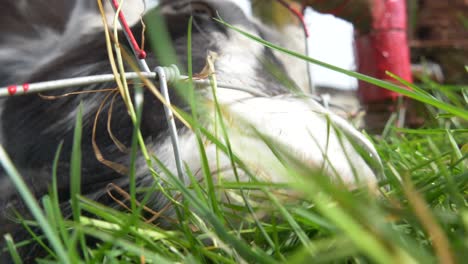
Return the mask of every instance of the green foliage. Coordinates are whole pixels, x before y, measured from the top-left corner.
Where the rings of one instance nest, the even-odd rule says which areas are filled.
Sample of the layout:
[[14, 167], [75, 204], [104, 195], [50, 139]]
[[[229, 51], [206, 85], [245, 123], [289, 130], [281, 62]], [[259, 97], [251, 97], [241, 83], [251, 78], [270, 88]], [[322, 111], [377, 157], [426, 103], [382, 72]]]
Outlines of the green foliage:
[[[198, 139], [204, 181], [197, 181], [189, 170], [190, 185], [184, 184], [154, 156], [152, 161], [160, 168], [160, 172], [149, 170], [156, 180], [164, 173], [166, 180], [142, 190], [135, 186], [135, 156], [140, 147], [135, 135], [132, 142], [132, 163], [130, 173], [131, 211], [124, 212], [109, 208], [80, 196], [80, 157], [81, 113], [77, 118], [71, 168], [71, 203], [73, 219], [65, 219], [61, 213], [58, 198], [55, 168], [50, 194], [42, 198], [41, 203], [35, 199], [4, 151], [0, 147], [0, 161], [30, 210], [35, 221], [23, 221], [28, 225], [41, 227], [43, 235], [35, 236], [28, 243], [36, 243], [50, 253], [41, 263], [235, 263], [243, 262], [254, 263], [446, 263], [461, 262], [468, 257], [468, 211], [466, 198], [468, 193], [467, 147], [468, 137], [466, 126], [467, 118], [465, 91], [456, 93], [444, 86], [428, 82], [422, 87], [413, 87], [412, 91], [404, 90], [394, 85], [349, 71], [290, 52], [233, 28], [248, 37], [269, 47], [404, 94], [414, 99], [428, 104], [429, 111], [437, 121], [432, 126], [419, 129], [403, 129], [390, 126], [384, 135], [371, 137], [383, 161], [386, 179], [380, 183], [382, 187], [378, 195], [365, 188], [349, 191], [339, 184], [335, 184], [298, 161], [293, 161], [287, 173], [295, 182], [278, 184], [257, 181], [255, 177], [232, 151], [223, 121], [219, 105], [215, 103], [216, 118], [219, 125], [219, 135], [211, 133], [204, 128], [198, 113], [180, 113], [191, 126]], [[144, 202], [135, 200], [136, 194], [143, 192], [162, 192], [168, 196], [170, 205], [177, 211], [176, 224], [169, 231], [145, 221], [142, 215]], [[249, 181], [220, 182], [209, 170], [208, 165], [211, 161], [205, 156], [204, 140], [208, 140], [229, 156], [233, 170], [242, 169], [252, 177]], [[17, 249], [25, 244], [21, 241], [14, 241], [7, 235], [7, 249], [18, 264]], [[239, 193], [241, 202], [230, 202], [223, 199], [223, 192]], [[134, 134], [137, 135], [141, 109], [137, 109]], [[192, 91], [187, 99], [193, 107], [198, 103]], [[282, 148], [263, 138], [274, 152]], [[96, 239], [98, 243], [86, 244], [88, 237]], [[56, 169], [60, 147], [54, 165]], [[191, 65], [187, 65], [192, 79]], [[288, 193], [291, 197], [286, 198], [283, 193]]]

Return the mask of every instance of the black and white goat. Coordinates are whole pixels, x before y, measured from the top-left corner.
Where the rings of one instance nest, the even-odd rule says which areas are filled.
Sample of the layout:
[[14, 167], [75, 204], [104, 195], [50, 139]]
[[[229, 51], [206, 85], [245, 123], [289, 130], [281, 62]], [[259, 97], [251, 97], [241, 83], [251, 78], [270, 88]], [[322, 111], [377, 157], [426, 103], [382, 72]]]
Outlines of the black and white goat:
[[[278, 182], [288, 181], [285, 164], [279, 161], [268, 145], [257, 134], [262, 135], [288, 151], [295, 158], [335, 179], [341, 179], [350, 186], [356, 186], [359, 180], [375, 187], [378, 174], [354, 148], [351, 141], [359, 142], [375, 159], [377, 154], [370, 143], [347, 123], [312, 100], [294, 95], [271, 74], [265, 62], [287, 73], [279, 55], [231, 30], [211, 18], [218, 15], [230, 24], [274, 42], [289, 41], [286, 37], [275, 35], [274, 31], [247, 17], [233, 0], [168, 0], [160, 2], [159, 11], [165, 20], [181, 65], [185, 67], [187, 62], [187, 27], [190, 16], [194, 17], [194, 29], [192, 39], [194, 72], [198, 72], [204, 67], [207, 51], [215, 51], [218, 55], [215, 65], [218, 81], [258, 90], [266, 96], [260, 96], [239, 90], [218, 89], [217, 96], [224, 113], [229, 113], [228, 131], [233, 150], [256, 173], [259, 180]], [[99, 15], [94, 1], [27, 0], [23, 1], [4, 0], [0, 12], [0, 62], [0, 87], [15, 83], [35, 82], [98, 74], [111, 73], [102, 26], [98, 27]], [[112, 183], [123, 189], [128, 189], [128, 177], [104, 165], [96, 159], [92, 144], [93, 120], [107, 93], [82, 93], [51, 100], [33, 94], [7, 98], [1, 101], [1, 128], [2, 144], [37, 198], [47, 193], [51, 179], [52, 160], [60, 142], [64, 144], [58, 166], [58, 186], [61, 200], [65, 205], [69, 198], [69, 158], [71, 153], [74, 124], [79, 104], [83, 105], [82, 182], [82, 194], [117, 208], [115, 203], [106, 193], [106, 186]], [[176, 168], [162, 105], [150, 92], [144, 91], [145, 101], [140, 130], [149, 149], [175, 174]], [[133, 126], [123, 101], [117, 97], [111, 109], [108, 102], [102, 112], [112, 111], [111, 131], [126, 146], [130, 145]], [[178, 123], [178, 131], [182, 159], [196, 176], [201, 177], [200, 155], [195, 135]], [[104, 158], [128, 166], [130, 161], [129, 154], [118, 150], [108, 132], [106, 118], [101, 118], [96, 127], [96, 140]], [[13, 207], [21, 209], [22, 204], [4, 171], [0, 171], [0, 187], [1, 211]], [[138, 157], [137, 186], [152, 186], [153, 181], [143, 157]], [[115, 87], [115, 82], [81, 87], [71, 87], [66, 92], [91, 90]], [[146, 205], [157, 211], [165, 203], [164, 196], [155, 193]], [[182, 110], [190, 111], [189, 105], [175, 92], [170, 92], [172, 103]], [[9, 224], [2, 211], [0, 233], [16, 231], [14, 224]], [[218, 164], [210, 164], [212, 170], [231, 167], [229, 157], [222, 155]], [[207, 143], [206, 150], [209, 160], [215, 160], [217, 150], [215, 145]], [[147, 61], [152, 68], [160, 64], [150, 51]], [[213, 99], [209, 92], [203, 89], [200, 93], [208, 103]], [[232, 173], [224, 172], [217, 175], [234, 181]], [[60, 96], [64, 91], [44, 92], [48, 96]], [[206, 127], [213, 132], [214, 124], [206, 118]], [[133, 32], [141, 32], [140, 22], [133, 26]], [[346, 137], [340, 137], [330, 124], [342, 131]], [[214, 108], [207, 103], [209, 109], [213, 114]]]

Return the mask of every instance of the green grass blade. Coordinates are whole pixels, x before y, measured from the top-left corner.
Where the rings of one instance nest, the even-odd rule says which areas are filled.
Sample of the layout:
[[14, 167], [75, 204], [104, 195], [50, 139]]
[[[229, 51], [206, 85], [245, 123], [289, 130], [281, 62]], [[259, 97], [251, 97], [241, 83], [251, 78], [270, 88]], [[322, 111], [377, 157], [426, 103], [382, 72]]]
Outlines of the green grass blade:
[[19, 255], [15, 244], [10, 234], [6, 234], [4, 237], [4, 239], [7, 245], [8, 250], [12, 259], [14, 264], [21, 264], [23, 263]]
[[309, 62], [323, 67], [358, 79], [375, 85], [398, 93], [421, 102], [429, 104], [453, 114], [464, 119], [468, 120], [468, 111], [435, 99], [401, 87], [392, 83], [374, 78], [360, 73], [349, 71], [333, 65], [311, 58], [299, 53], [292, 51], [271, 43], [249, 33], [227, 23], [221, 19], [216, 19], [217, 21], [235, 31], [267, 47], [284, 53]]
[[17, 189], [31, 213], [37, 221], [51, 245], [57, 254], [57, 256], [62, 263], [66, 264], [71, 263], [63, 245], [60, 240], [58, 235], [49, 224], [38, 203], [17, 170], [14, 166], [4, 149], [3, 146], [0, 146], [0, 162], [4, 168], [7, 174]]
[[[81, 193], [81, 179], [82, 157], [81, 145], [82, 143], [82, 116], [83, 106], [80, 102], [77, 113], [75, 124], [74, 132], [72, 149], [70, 165], [70, 194], [72, 213], [74, 221], [80, 222], [81, 213], [81, 209], [79, 201], [79, 197]], [[79, 229], [75, 229], [75, 236], [80, 244], [82, 251], [84, 254], [85, 259], [88, 259], [88, 255], [86, 253], [86, 239], [83, 233]], [[76, 242], [72, 238], [71, 241]]]
[[74, 133], [72, 150], [70, 166], [70, 190], [71, 204], [73, 215], [74, 220], [78, 222], [80, 218], [81, 212], [78, 198], [81, 193], [81, 160], [82, 156], [81, 151], [82, 125], [82, 105], [80, 104], [77, 114], [75, 122], [75, 126]]

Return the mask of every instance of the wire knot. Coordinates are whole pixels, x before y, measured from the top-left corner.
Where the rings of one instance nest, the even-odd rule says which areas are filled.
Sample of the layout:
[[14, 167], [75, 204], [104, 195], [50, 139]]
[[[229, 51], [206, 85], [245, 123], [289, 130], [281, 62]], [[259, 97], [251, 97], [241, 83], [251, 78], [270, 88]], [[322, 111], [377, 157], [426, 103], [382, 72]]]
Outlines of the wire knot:
[[181, 80], [181, 77], [179, 68], [174, 64], [171, 65], [167, 67], [156, 67], [154, 71], [158, 74], [159, 74], [157, 70], [158, 68], [162, 68], [163, 72], [164, 70], [166, 80], [168, 84], [174, 84]]

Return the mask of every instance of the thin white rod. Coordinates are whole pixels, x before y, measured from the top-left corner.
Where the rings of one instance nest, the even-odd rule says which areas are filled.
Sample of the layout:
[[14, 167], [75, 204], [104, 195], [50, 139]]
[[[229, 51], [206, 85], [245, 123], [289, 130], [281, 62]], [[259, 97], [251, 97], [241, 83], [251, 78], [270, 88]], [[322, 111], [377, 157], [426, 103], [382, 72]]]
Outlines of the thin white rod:
[[[78, 77], [58, 80], [34, 83], [27, 84], [28, 88], [26, 92], [23, 88], [24, 85], [13, 85], [6, 87], [0, 87], [0, 98], [4, 97], [15, 96], [38, 93], [69, 88], [109, 82], [114, 82], [115, 78], [113, 74], [103, 74], [101, 75], [97, 75], [82, 77]], [[221, 89], [227, 89], [240, 91], [251, 94], [251, 95], [261, 97], [269, 97], [269, 95], [267, 94], [249, 87], [242, 87], [223, 82], [219, 82], [217, 87]], [[140, 76], [151, 79], [158, 79], [158, 75], [154, 72], [149, 73], [145, 72], [135, 73], [137, 72], [127, 72], [124, 77], [128, 80], [140, 79]], [[193, 81], [199, 89], [210, 85], [209, 80], [193, 80]], [[306, 96], [313, 99], [316, 101], [323, 103], [322, 98], [310, 94]], [[188, 76], [180, 75], [178, 79], [179, 82], [188, 81]], [[342, 109], [339, 105], [329, 102], [329, 105], [335, 107]], [[9, 87], [15, 87], [15, 93], [11, 93]]]
[[[175, 161], [179, 178], [183, 182], [185, 182], [184, 179], [182, 167], [182, 161], [181, 161], [179, 144], [175, 121], [172, 110], [168, 106], [164, 104], [164, 107], [166, 118], [170, 132], [175, 157]], [[142, 72], [151, 73], [151, 72], [145, 59], [140, 57], [140, 55], [135, 48], [130, 36], [131, 32], [127, 32], [124, 23], [123, 18], [119, 17], [119, 21], [121, 25], [124, 30], [123, 31], [131, 47], [135, 57], [138, 58], [138, 63], [140, 68]], [[165, 70], [161, 67], [156, 67], [157, 76], [159, 77], [160, 87], [162, 93], [165, 98], [166, 102], [170, 105], [170, 99], [167, 84], [167, 80]], [[134, 98], [137, 109], [142, 109], [144, 100], [143, 88], [137, 88], [135, 91]], [[116, 10], [117, 6], [113, 5], [115, 12], [123, 12], [120, 10]], [[112, 0], [110, 0], [110, 1], [112, 5]]]
[[[112, 74], [104, 74], [100, 75], [96, 75], [64, 79], [51, 81], [32, 83], [23, 84], [17, 85], [12, 85], [5, 87], [0, 87], [0, 97], [15, 96], [33, 93], [37, 93], [61, 89], [66, 88], [96, 84], [101, 83], [111, 82], [115, 81], [115, 76]], [[139, 74], [135, 72], [125, 73], [125, 79], [140, 79]], [[152, 79], [156, 79], [156, 73], [152, 72], [146, 73], [142, 71], [141, 75], [147, 78]]]
[[[96, 75], [81, 77], [69, 78], [65, 79], [42, 82], [23, 84], [17, 84], [4, 87], [0, 87], [0, 97], [17, 96], [21, 95], [38, 93], [62, 89], [74, 87], [90, 85], [109, 82], [114, 82], [115, 78], [113, 74], [103, 74], [101, 75]], [[268, 95], [252, 88], [236, 86], [228, 83], [220, 82], [218, 84], [218, 88], [236, 90], [249, 93], [255, 96], [268, 96]], [[158, 77], [155, 72], [142, 72], [138, 73], [134, 72], [127, 72], [124, 77], [128, 80], [140, 79], [140, 75], [150, 79], [157, 79]], [[199, 87], [211, 85], [208, 80], [192, 80]], [[177, 80], [181, 82], [189, 80], [188, 76], [181, 75]], [[10, 87], [14, 87], [16, 92], [12, 93]], [[22, 88], [25, 84], [29, 88], [25, 89]]]
[[[178, 176], [181, 182], [186, 183], [182, 167], [182, 162], [180, 152], [180, 148], [178, 136], [173, 113], [171, 109], [164, 104], [164, 108], [167, 122], [170, 132], [172, 145], [173, 147], [174, 155]], [[159, 78], [160, 88], [162, 94], [164, 98], [169, 105], [171, 104], [170, 99], [167, 83], [166, 73], [163, 67], [158, 67], [155, 69]]]

